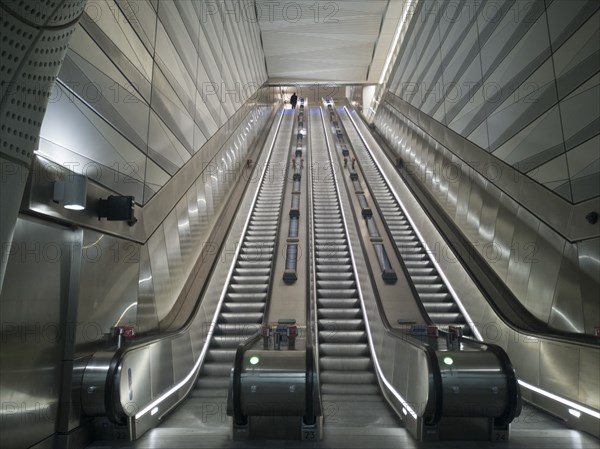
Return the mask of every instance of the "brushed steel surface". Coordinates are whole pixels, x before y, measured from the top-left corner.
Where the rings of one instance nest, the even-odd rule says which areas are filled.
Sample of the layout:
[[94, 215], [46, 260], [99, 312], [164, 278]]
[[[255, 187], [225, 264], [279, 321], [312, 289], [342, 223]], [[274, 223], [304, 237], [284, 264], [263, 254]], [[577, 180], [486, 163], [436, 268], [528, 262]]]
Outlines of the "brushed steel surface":
[[[570, 211], [555, 203], [561, 198], [547, 198], [535, 182], [523, 182], [526, 178], [485, 152], [478, 154], [476, 147], [448, 131], [444, 131], [428, 117], [391, 95], [384, 98], [375, 120], [376, 125], [398, 155], [403, 157], [406, 170], [422, 181], [457, 225], [472, 241], [475, 247], [518, 298], [535, 316], [560, 330], [593, 333], [592, 325], [584, 325], [582, 313], [583, 308], [594, 310], [590, 296], [593, 289], [598, 290], [600, 282], [596, 275], [595, 281], [579, 276], [578, 244], [564, 239], [570, 234], [566, 225]], [[508, 195], [502, 188], [507, 187], [507, 177], [512, 172], [520, 186], [520, 195], [515, 194], [513, 184]], [[585, 259], [588, 267], [594, 264], [600, 271], [600, 254]], [[429, 153], [435, 152], [435, 157], [422, 158], [423, 150], [419, 148], [424, 144], [429, 145]], [[536, 198], [536, 207], [532, 206], [526, 191]], [[404, 130], [405, 137], [396, 137], [396, 128]], [[546, 210], [542, 213], [537, 205], [545, 201]], [[445, 139], [450, 139], [452, 146], [444, 147]], [[423, 137], [424, 129], [431, 135]], [[555, 214], [555, 221], [547, 214]], [[422, 168], [425, 161], [430, 165]]]
[[[169, 295], [172, 299], [172, 303], [163, 304], [164, 310], [168, 311], [178, 296], [172, 294], [177, 292], [177, 287], [182, 285], [184, 280], [183, 263], [180, 244], [180, 234], [178, 225], [177, 206], [169, 214], [161, 226], [163, 233], [164, 231], [166, 249], [167, 265], [172, 290]], [[159, 315], [159, 323], [164, 316]], [[179, 205], [181, 201], [176, 204]]]
[[61, 382], [61, 366], [64, 355], [61, 340], [66, 337], [65, 314], [61, 307], [68, 302], [69, 265], [68, 254], [71, 230], [26, 217], [17, 218], [12, 246], [7, 249], [9, 254], [5, 280], [0, 297], [0, 305], [2, 348], [0, 352], [0, 401], [3, 406], [0, 439], [2, 447], [27, 447], [53, 434], [57, 423]]
[[558, 274], [557, 282], [550, 315], [549, 324], [555, 328], [571, 332], [583, 333], [585, 332], [580, 278], [577, 254], [577, 248], [575, 245], [567, 244], [564, 249], [560, 270]]
[[154, 282], [149, 251], [149, 245], [145, 245], [140, 248], [140, 262], [138, 286], [136, 325], [137, 332], [143, 333], [158, 328], [158, 320], [156, 308], [154, 289]]
[[533, 314], [544, 321], [548, 321], [550, 317], [552, 303], [555, 293], [562, 255], [564, 250], [565, 242], [561, 240], [555, 232], [541, 225], [538, 229], [538, 242], [534, 248], [535, 252], [532, 254], [528, 252], [524, 254], [524, 258], [529, 256], [536, 262], [532, 266], [527, 291], [526, 305]]
[[585, 210], [593, 210], [599, 204], [597, 199], [587, 200], [577, 205], [572, 205], [567, 201], [520, 173], [511, 166], [492, 156], [484, 150], [397, 96], [387, 93], [382, 100], [374, 123], [379, 127], [378, 121], [385, 115], [389, 105], [422, 128], [445, 147], [449, 149], [464, 161], [468, 161], [474, 170], [485, 176], [490, 162], [499, 168], [498, 175], [494, 175], [494, 182], [502, 189], [509, 192], [514, 199], [543, 220], [546, 224], [555, 228], [560, 234], [573, 241], [596, 237], [600, 234], [600, 223], [591, 226], [583, 220]]
[[153, 374], [151, 370], [151, 346], [145, 346], [134, 351], [130, 351], [121, 359], [119, 369], [117, 381], [117, 391], [119, 403], [125, 414], [132, 417], [153, 399], [152, 392]]
[[[242, 413], [247, 416], [304, 416], [306, 407], [305, 395], [306, 379], [306, 351], [274, 351], [250, 350], [245, 352], [240, 376]], [[258, 357], [258, 363], [253, 364], [249, 361], [253, 357]]]
[[584, 325], [587, 333], [592, 333], [594, 329], [600, 321], [600, 302], [597, 298], [596, 282], [598, 274], [597, 262], [598, 260], [597, 254], [600, 254], [600, 238], [577, 242], [578, 264], [580, 268], [581, 289], [584, 320]]
[[81, 291], [78, 306], [76, 350], [79, 355], [90, 354], [96, 350], [103, 349], [107, 342], [105, 338], [111, 331], [112, 327], [136, 323], [139, 281], [140, 277], [140, 245], [134, 242], [124, 241], [109, 235], [104, 235], [95, 231], [86, 229], [83, 233], [82, 262], [80, 274]]
[[522, 226], [516, 226], [514, 231], [509, 258], [506, 282], [512, 286], [512, 290], [517, 297], [527, 298], [527, 288], [533, 265], [538, 262], [536, 258], [535, 250], [537, 246], [539, 223], [520, 206], [517, 211], [518, 218], [517, 223], [522, 223]]
[[156, 399], [159, 395], [169, 388], [174, 385], [174, 363], [167, 363], [171, 360], [174, 360], [172, 343], [171, 339], [163, 339], [149, 345], [150, 361], [150, 368], [149, 372], [151, 383], [152, 399]]
[[559, 344], [542, 340], [540, 346], [540, 387], [559, 395], [566, 397], [578, 399], [579, 393], [579, 374], [581, 353]]

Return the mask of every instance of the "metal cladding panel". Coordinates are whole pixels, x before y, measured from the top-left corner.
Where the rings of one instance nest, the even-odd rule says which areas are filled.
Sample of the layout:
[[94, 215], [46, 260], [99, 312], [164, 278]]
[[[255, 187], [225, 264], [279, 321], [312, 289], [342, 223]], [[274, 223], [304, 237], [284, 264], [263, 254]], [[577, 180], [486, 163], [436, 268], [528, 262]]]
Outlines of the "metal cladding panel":
[[2, 318], [2, 350], [0, 354], [0, 397], [4, 408], [2, 428], [0, 439], [2, 447], [28, 447], [54, 433], [58, 416], [62, 361], [64, 354], [60, 342], [66, 331], [64, 319], [61, 315], [61, 308], [65, 305], [68, 289], [63, 287], [69, 280], [68, 264], [65, 253], [70, 242], [68, 229], [46, 224], [27, 218], [19, 218], [16, 225], [0, 300], [0, 314]]
[[542, 341], [540, 348], [540, 374], [540, 387], [546, 390], [565, 397], [579, 398], [579, 379], [580, 353], [577, 351], [572, 351], [552, 342]]
[[[442, 1], [421, 2], [414, 11], [411, 23], [400, 45], [399, 55], [387, 85], [390, 91], [425, 114], [451, 129], [547, 188], [559, 198], [578, 203], [600, 195], [598, 155], [582, 160], [580, 155], [569, 152], [600, 134], [595, 124], [599, 116], [598, 64], [591, 62], [600, 49], [597, 37], [599, 6], [597, 2], [586, 0], [570, 2], [559, 0], [552, 2], [469, 2], [459, 5]], [[515, 195], [509, 189], [519, 187], [517, 183], [505, 183], [508, 194]]]
[[81, 291], [78, 309], [78, 329], [76, 347], [78, 352], [87, 354], [99, 349], [103, 349], [105, 344], [105, 335], [110, 333], [112, 327], [136, 324], [137, 308], [138, 283], [140, 275], [140, 244], [121, 240], [114, 237], [85, 229], [83, 235], [82, 262], [80, 276], [80, 282], [83, 287]]
[[67, 61], [62, 70], [42, 130], [43, 152], [47, 158], [60, 164], [75, 161], [77, 173], [88, 163], [98, 167], [106, 174], [93, 180], [121, 194], [134, 195], [138, 203], [145, 204], [178, 172], [194, 153], [207, 149], [205, 145], [232, 116], [254, 95], [266, 80], [263, 55], [257, 22], [242, 22], [221, 10], [221, 6], [250, 8], [251, 2], [213, 2], [214, 11], [204, 2], [125, 2], [109, 0], [90, 4], [85, 10], [81, 24], [76, 29], [76, 39], [67, 53]]
[[172, 341], [169, 339], [165, 339], [149, 345], [150, 361], [150, 379], [151, 383], [152, 399], [156, 399], [162, 393], [174, 384], [174, 364], [164, 362], [168, 360], [173, 360], [173, 352]]

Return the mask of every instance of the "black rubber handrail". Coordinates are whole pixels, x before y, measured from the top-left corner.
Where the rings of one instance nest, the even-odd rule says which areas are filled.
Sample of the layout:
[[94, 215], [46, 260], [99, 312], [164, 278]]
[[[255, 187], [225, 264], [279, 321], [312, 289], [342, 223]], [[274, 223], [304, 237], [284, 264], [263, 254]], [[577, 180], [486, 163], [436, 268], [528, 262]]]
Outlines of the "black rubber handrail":
[[438, 359], [435, 350], [429, 345], [425, 343], [425, 349], [428, 354], [428, 360], [430, 364], [430, 370], [433, 376], [433, 400], [435, 404], [434, 412], [432, 416], [424, 416], [424, 421], [425, 425], [432, 426], [437, 425], [440, 421], [442, 417], [443, 403], [443, 382]]
[[306, 361], [306, 375], [305, 398], [305, 414], [303, 418], [304, 425], [312, 425], [316, 422], [314, 400], [314, 355], [312, 343], [309, 343], [307, 334]]
[[127, 421], [123, 416], [122, 410], [118, 400], [117, 401], [116, 374], [120, 366], [120, 362], [123, 354], [125, 353], [127, 348], [123, 347], [117, 349], [111, 358], [107, 372], [107, 377], [104, 394], [104, 406], [107, 413], [107, 418], [116, 425], [125, 425]]
[[505, 427], [514, 420], [514, 418], [520, 415], [521, 409], [521, 394], [516, 373], [508, 356], [504, 349], [495, 344], [487, 344], [489, 351], [494, 353], [500, 362], [504, 373], [507, 379], [508, 397], [508, 403], [503, 414], [495, 418], [494, 422], [496, 426]]

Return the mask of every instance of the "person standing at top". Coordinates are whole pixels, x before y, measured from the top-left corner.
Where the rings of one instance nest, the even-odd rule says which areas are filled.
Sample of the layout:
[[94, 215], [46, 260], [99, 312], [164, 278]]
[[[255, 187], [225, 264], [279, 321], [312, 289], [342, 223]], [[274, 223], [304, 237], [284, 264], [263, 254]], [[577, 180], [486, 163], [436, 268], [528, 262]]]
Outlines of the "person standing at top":
[[297, 102], [298, 98], [295, 92], [294, 92], [292, 96], [290, 98], [290, 103], [292, 107], [292, 109], [295, 109], [296, 107]]

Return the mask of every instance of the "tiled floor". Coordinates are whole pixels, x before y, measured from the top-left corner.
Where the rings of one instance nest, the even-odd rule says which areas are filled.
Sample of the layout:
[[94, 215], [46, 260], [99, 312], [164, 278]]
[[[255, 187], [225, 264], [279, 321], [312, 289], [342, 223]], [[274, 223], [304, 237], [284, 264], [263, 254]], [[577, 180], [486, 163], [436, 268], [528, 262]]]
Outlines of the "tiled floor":
[[338, 408], [325, 406], [325, 422], [323, 439], [316, 442], [286, 441], [282, 440], [264, 441], [232, 441], [229, 437], [229, 422], [225, 412], [224, 404], [204, 404], [192, 398], [182, 405], [160, 426], [150, 431], [134, 443], [108, 442], [97, 441], [89, 449], [115, 449], [119, 448], [154, 449], [176, 449], [195, 448], [199, 449], [276, 448], [383, 449], [478, 449], [486, 448], [503, 449], [600, 449], [600, 441], [586, 434], [567, 428], [564, 424], [548, 415], [524, 404], [522, 413], [511, 426], [510, 440], [505, 443], [496, 443], [481, 441], [450, 441], [419, 443], [414, 440], [400, 424], [393, 425], [395, 418], [377, 405], [362, 404], [361, 413], [351, 412], [343, 405]]

